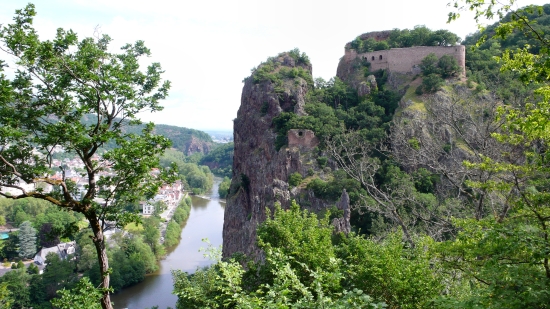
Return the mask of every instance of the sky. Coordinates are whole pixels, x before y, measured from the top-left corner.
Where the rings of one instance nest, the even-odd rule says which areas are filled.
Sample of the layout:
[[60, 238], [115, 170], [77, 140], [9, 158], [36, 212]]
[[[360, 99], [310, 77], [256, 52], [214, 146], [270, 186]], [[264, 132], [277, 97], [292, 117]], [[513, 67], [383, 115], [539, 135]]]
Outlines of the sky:
[[[239, 107], [244, 78], [250, 75], [252, 69], [268, 58], [282, 52], [297, 48], [308, 55], [313, 65], [313, 76], [327, 80], [335, 75], [339, 59], [343, 56], [345, 44], [361, 34], [372, 31], [412, 28], [417, 25], [424, 25], [433, 30], [448, 29], [462, 38], [478, 30], [472, 15], [465, 11], [457, 21], [447, 24], [447, 15], [452, 9], [446, 5], [450, 0], [331, 0], [194, 0], [35, 0], [37, 14], [34, 24], [41, 39], [52, 39], [57, 28], [72, 29], [82, 38], [92, 36], [96, 33], [108, 34], [113, 40], [111, 44], [113, 51], [126, 44], [141, 40], [151, 49], [152, 55], [149, 61], [160, 62], [165, 71], [163, 78], [171, 81], [172, 85], [169, 96], [163, 103], [164, 111], [141, 114], [142, 120], [203, 130], [231, 130]], [[1, 0], [0, 24], [11, 23], [15, 10], [25, 7], [29, 0]], [[516, 6], [521, 7], [530, 4], [544, 4], [539, 0], [518, 0]]]

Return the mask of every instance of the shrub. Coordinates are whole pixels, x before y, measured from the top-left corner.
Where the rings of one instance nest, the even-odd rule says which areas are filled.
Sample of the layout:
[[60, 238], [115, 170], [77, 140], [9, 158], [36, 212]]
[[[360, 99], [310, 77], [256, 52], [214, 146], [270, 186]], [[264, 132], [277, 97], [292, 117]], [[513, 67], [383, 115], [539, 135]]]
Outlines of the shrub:
[[297, 172], [290, 174], [288, 181], [289, 185], [289, 186], [294, 187], [298, 186], [301, 182], [302, 182], [303, 178], [301, 174]]
[[458, 65], [457, 61], [453, 56], [447, 55], [443, 55], [439, 60], [437, 64], [438, 69], [439, 67], [439, 72], [443, 78], [446, 78], [457, 75], [460, 68]]
[[317, 164], [318, 162], [319, 167], [324, 168], [326, 166], [328, 159], [327, 157], [321, 156], [323, 157], [318, 157], [317, 160]]
[[444, 81], [439, 75], [435, 74], [430, 74], [427, 76], [425, 76], [422, 82], [422, 90], [427, 93], [434, 93], [439, 90], [442, 85], [443, 87]]
[[421, 63], [420, 67], [423, 73], [423, 75], [427, 76], [431, 74], [435, 74], [439, 73], [439, 70], [437, 66], [438, 60], [437, 56], [433, 53], [430, 53], [429, 55], [424, 58], [421, 62]]

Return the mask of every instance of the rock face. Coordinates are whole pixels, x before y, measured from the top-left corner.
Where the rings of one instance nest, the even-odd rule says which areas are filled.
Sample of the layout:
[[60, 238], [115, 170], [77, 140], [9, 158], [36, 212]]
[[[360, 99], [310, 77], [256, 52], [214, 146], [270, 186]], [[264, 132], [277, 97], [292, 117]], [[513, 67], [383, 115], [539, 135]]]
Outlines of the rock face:
[[186, 142], [184, 148], [185, 146], [184, 153], [187, 155], [191, 155], [195, 153], [198, 153], [207, 154], [211, 151], [212, 143], [207, 142], [199, 139], [194, 136], [190, 136], [192, 137], [187, 141]]
[[346, 190], [344, 189], [342, 193], [341, 197], [338, 203], [337, 202], [337, 207], [339, 210], [343, 210], [344, 214], [342, 218], [337, 218], [333, 219], [332, 223], [335, 228], [334, 231], [335, 233], [342, 232], [346, 234], [351, 232], [350, 218], [351, 214], [350, 207], [350, 200]]
[[[283, 79], [282, 84], [277, 84], [269, 80], [258, 81], [252, 76], [246, 79], [242, 92], [241, 105], [234, 123], [234, 152], [232, 184], [225, 211], [223, 234], [223, 256], [227, 258], [238, 251], [254, 258], [261, 254], [255, 245], [257, 225], [266, 219], [266, 207], [272, 209], [275, 202], [280, 202], [284, 209], [289, 206], [292, 195], [287, 182], [290, 174], [298, 172], [306, 176], [307, 168], [304, 154], [318, 142], [311, 131], [302, 130], [302, 137], [297, 130], [296, 137], [298, 141], [307, 137], [307, 142], [294, 144], [277, 150], [275, 146], [276, 134], [272, 128], [272, 119], [284, 111], [304, 115], [305, 96], [309, 87], [306, 81], [300, 77]], [[287, 53], [273, 59], [276, 63], [277, 70], [284, 67], [291, 68], [301, 67], [311, 74], [311, 65], [298, 62]]]

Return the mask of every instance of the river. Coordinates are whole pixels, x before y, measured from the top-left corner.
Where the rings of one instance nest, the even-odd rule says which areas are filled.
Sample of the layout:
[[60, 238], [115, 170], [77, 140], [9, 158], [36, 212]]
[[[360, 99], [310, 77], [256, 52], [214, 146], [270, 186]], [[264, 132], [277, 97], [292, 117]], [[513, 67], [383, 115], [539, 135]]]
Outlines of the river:
[[181, 240], [179, 244], [169, 250], [166, 258], [160, 261], [159, 270], [153, 274], [147, 275], [143, 282], [123, 290], [116, 294], [111, 296], [116, 308], [141, 309], [157, 306], [161, 309], [169, 307], [175, 308], [177, 297], [172, 294], [173, 286], [171, 274], [171, 269], [178, 269], [189, 272], [193, 272], [199, 267], [208, 266], [213, 262], [205, 258], [199, 249], [208, 246], [201, 240], [207, 237], [212, 245], [217, 246], [222, 245], [222, 233], [225, 204], [221, 203], [217, 191], [221, 179], [215, 178], [212, 190], [205, 195], [209, 198], [204, 198], [192, 196], [192, 205], [190, 215], [181, 233]]

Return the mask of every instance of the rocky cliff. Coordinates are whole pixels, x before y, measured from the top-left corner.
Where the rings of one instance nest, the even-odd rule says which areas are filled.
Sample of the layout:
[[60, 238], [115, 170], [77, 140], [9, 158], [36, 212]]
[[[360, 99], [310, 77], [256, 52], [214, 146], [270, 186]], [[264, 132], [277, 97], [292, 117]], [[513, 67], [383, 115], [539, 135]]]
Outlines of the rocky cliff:
[[[312, 132], [307, 130], [290, 130], [289, 135], [289, 144], [277, 150], [275, 144], [277, 135], [273, 130], [272, 119], [282, 112], [293, 112], [299, 115], [304, 115], [305, 96], [310, 88], [311, 76], [311, 64], [289, 53], [283, 53], [263, 64], [249, 77], [245, 79], [240, 106], [234, 125], [234, 152], [232, 184], [225, 211], [223, 235], [223, 256], [227, 258], [238, 251], [257, 258], [259, 252], [255, 245], [257, 225], [266, 219], [266, 208], [273, 209], [274, 203], [279, 201], [284, 209], [289, 206], [291, 199], [306, 194], [299, 188], [289, 188], [288, 179], [291, 174], [297, 172], [304, 176], [312, 166], [315, 159], [314, 148], [318, 142]], [[324, 207], [323, 203], [311, 198], [310, 207]], [[300, 74], [287, 74], [283, 72], [299, 72]]]

